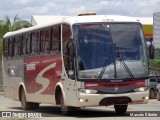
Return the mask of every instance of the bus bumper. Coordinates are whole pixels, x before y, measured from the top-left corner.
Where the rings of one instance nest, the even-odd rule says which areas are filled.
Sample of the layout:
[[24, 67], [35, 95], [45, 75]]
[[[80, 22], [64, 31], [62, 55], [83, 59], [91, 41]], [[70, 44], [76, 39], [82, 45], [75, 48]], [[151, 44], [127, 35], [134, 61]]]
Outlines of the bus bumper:
[[82, 107], [99, 106], [107, 106], [117, 104], [147, 104], [148, 102], [149, 97], [147, 96], [149, 96], [149, 92], [148, 91], [144, 91], [144, 92], [126, 93], [122, 94], [90, 94], [80, 93], [79, 91], [78, 102], [79, 103], [78, 107]]

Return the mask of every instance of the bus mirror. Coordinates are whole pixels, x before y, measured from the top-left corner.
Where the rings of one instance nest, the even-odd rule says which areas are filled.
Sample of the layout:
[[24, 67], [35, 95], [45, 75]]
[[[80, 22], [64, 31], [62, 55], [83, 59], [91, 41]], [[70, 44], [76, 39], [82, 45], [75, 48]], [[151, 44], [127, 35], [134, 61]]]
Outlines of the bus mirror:
[[74, 44], [72, 40], [73, 39], [70, 39], [67, 45], [67, 46], [69, 50], [70, 55], [73, 55], [74, 53]]
[[149, 57], [150, 59], [154, 59], [155, 53], [155, 49], [153, 44], [152, 44], [148, 47], [149, 51]]
[[68, 70], [67, 73], [68, 73], [68, 77], [71, 79], [75, 79], [74, 75], [74, 71], [72, 70]]

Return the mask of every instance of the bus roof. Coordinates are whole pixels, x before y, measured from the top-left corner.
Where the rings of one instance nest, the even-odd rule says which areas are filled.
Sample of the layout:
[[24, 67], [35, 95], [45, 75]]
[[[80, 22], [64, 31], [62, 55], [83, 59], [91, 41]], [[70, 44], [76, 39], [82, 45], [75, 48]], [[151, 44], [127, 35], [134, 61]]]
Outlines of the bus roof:
[[8, 37], [16, 34], [21, 34], [21, 33], [33, 31], [44, 27], [48, 27], [52, 25], [63, 23], [67, 23], [71, 25], [75, 24], [76, 23], [84, 23], [99, 22], [138, 22], [137, 20], [132, 17], [123, 16], [111, 15], [91, 15], [89, 16], [77, 16], [63, 17], [59, 18], [61, 17], [56, 17], [59, 19], [54, 19], [53, 22], [44, 22], [44, 24], [42, 24], [42, 23], [31, 27], [22, 29], [17, 31], [9, 32], [4, 35], [4, 37]]
[[65, 20], [71, 24], [78, 23], [94, 22], [138, 22], [137, 20], [132, 17], [123, 16], [111, 15], [95, 15], [91, 16], [77, 16], [65, 18]]
[[33, 15], [31, 18], [31, 23], [33, 26], [38, 25], [43, 25], [45, 23], [52, 23], [54, 19], [55, 20], [57, 21], [63, 19], [65, 17], [69, 17], [67, 16], [48, 16], [44, 15], [46, 16], [38, 15]]

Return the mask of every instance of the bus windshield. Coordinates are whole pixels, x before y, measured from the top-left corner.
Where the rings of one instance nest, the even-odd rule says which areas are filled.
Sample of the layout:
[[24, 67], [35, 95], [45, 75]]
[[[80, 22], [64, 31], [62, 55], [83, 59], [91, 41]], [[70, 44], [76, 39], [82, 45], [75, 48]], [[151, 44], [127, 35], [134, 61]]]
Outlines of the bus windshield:
[[[81, 79], [86, 79], [99, 78], [100, 74], [102, 79], [119, 79], [123, 78], [142, 77], [146, 77], [148, 74], [148, 64], [147, 59], [145, 42], [144, 41], [142, 29], [140, 24], [134, 23], [98, 23], [96, 24], [80, 24], [74, 25], [75, 37], [75, 38], [77, 45], [77, 60], [78, 78]], [[103, 70], [103, 75], [102, 73]]]

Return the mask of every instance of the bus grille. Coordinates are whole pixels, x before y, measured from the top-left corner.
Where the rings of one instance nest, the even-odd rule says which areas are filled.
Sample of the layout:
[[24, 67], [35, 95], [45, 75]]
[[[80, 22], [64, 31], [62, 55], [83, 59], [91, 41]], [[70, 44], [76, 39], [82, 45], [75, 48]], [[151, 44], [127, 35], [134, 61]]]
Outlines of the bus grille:
[[101, 106], [107, 106], [117, 104], [127, 104], [132, 102], [132, 100], [128, 97], [109, 97], [102, 99], [99, 104]]

